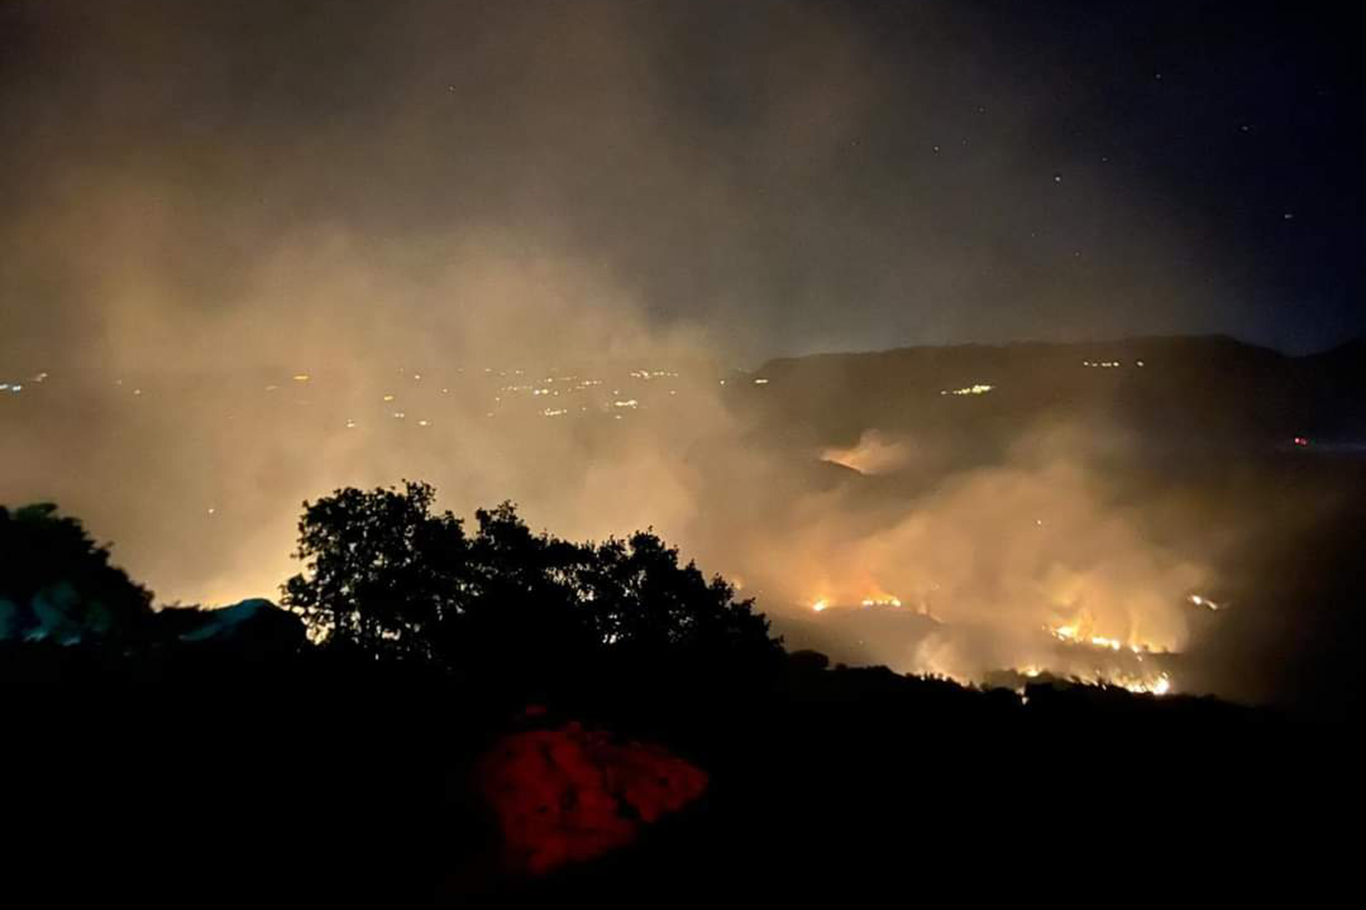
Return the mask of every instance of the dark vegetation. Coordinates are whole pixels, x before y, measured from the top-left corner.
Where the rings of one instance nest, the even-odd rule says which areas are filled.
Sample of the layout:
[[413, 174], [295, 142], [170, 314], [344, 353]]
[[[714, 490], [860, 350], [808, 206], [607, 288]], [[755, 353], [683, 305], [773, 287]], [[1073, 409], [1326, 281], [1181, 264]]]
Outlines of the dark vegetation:
[[[528, 530], [509, 504], [478, 513], [471, 533], [452, 514], [433, 512], [431, 487], [412, 483], [399, 490], [342, 491], [306, 506], [298, 531], [303, 572], [285, 584], [285, 612], [257, 600], [221, 612], [150, 609], [151, 595], [109, 564], [107, 550], [48, 506], [0, 512], [1, 679], [5, 686], [10, 824], [26, 845], [7, 854], [9, 894], [34, 885], [51, 901], [74, 898], [184, 904], [254, 901], [403, 904], [509, 898], [644, 904], [689, 899], [814, 900], [822, 885], [863, 901], [879, 895], [1013, 897], [1023, 883], [1105, 890], [1155, 876], [1167, 885], [1235, 863], [1261, 867], [1260, 882], [1345, 867], [1352, 839], [1329, 836], [1322, 817], [1357, 812], [1361, 792], [1337, 730], [1207, 698], [1143, 696], [1058, 682], [986, 691], [870, 668], [831, 668], [819, 653], [784, 653], [761, 615], [721, 579], [708, 579], [650, 532], [596, 544], [574, 544]], [[497, 825], [474, 785], [482, 757], [510, 734], [559, 729], [569, 721], [605, 735], [656, 744], [706, 773], [704, 795], [624, 839], [620, 850], [540, 876], [515, 875], [503, 862]]]
[[651, 532], [638, 532], [626, 540], [578, 544], [531, 532], [509, 504], [476, 512], [477, 532], [467, 538], [461, 521], [450, 513], [432, 514], [433, 488], [409, 481], [403, 490], [346, 490], [304, 507], [297, 554], [306, 570], [285, 583], [285, 604], [303, 616], [322, 647], [355, 651], [382, 660], [417, 661], [451, 673], [505, 676], [521, 685], [557, 680], [585, 662], [677, 660], [762, 670], [780, 655], [780, 644], [768, 636], [768, 622], [748, 600], [735, 601], [733, 588], [719, 577], [707, 580], [694, 564], [680, 565], [678, 554]]

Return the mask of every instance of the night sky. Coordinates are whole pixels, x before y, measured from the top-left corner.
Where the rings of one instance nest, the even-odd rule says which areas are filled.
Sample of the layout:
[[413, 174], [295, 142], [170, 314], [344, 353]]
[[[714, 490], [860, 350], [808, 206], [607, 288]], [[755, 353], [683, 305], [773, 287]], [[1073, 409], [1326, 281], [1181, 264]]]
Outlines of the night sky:
[[[314, 338], [320, 351], [405, 343], [406, 331], [438, 344], [454, 307], [475, 320], [521, 306], [509, 332], [546, 312], [571, 323], [609, 297], [652, 330], [693, 326], [745, 363], [773, 354], [925, 344], [1222, 332], [1294, 352], [1325, 348], [1366, 331], [1358, 221], [1363, 201], [1360, 91], [1345, 12], [1293, 3], [717, 2], [125, 2], [0, 2], [0, 355], [29, 364], [202, 356], [231, 347], [237, 359], [287, 360], [279, 339]], [[313, 291], [335, 261], [361, 273], [345, 296]], [[519, 272], [541, 274], [510, 294], [502, 280], [463, 280], [468, 272]]]

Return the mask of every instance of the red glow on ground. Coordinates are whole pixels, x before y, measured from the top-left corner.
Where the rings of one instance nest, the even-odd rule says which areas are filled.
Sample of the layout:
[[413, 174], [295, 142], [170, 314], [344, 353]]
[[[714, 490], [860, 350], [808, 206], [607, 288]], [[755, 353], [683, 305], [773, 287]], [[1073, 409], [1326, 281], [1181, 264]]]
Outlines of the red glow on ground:
[[636, 743], [614, 744], [605, 733], [585, 731], [578, 723], [570, 723], [559, 729], [517, 733], [503, 738], [481, 762], [477, 785], [497, 815], [503, 838], [504, 860], [510, 868], [540, 875], [568, 862], [589, 860], [633, 841], [642, 824], [653, 822], [697, 798], [707, 786], [706, 773], [659, 747]]

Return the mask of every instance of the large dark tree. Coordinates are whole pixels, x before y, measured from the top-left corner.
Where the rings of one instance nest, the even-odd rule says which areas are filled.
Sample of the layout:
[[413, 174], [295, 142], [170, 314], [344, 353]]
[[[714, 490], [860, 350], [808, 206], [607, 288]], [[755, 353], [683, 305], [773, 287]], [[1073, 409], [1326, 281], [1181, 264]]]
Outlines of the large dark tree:
[[305, 572], [286, 581], [283, 604], [302, 615], [314, 639], [332, 647], [356, 646], [376, 655], [432, 657], [432, 645], [442, 624], [450, 622], [465, 609], [469, 549], [460, 520], [448, 512], [433, 514], [434, 489], [425, 483], [406, 482], [404, 488], [364, 491], [349, 487], [312, 503], [305, 502], [296, 557], [304, 562]]
[[477, 534], [467, 538], [461, 522], [448, 512], [433, 514], [434, 489], [424, 483], [407, 483], [403, 489], [342, 490], [304, 507], [297, 554], [306, 570], [285, 583], [285, 604], [305, 617], [315, 639], [338, 646], [351, 645], [378, 656], [422, 656], [446, 667], [532, 674], [555, 671], [591, 657], [609, 654], [690, 658], [761, 658], [779, 653], [780, 643], [768, 636], [768, 621], [746, 601], [735, 602], [733, 588], [719, 577], [707, 580], [694, 564], [679, 565], [678, 553], [651, 532], [638, 532], [625, 541], [612, 539], [600, 545], [573, 543], [530, 530], [509, 503], [476, 512]]
[[692, 561], [680, 567], [678, 549], [669, 547], [651, 531], [633, 533], [626, 541], [611, 539], [597, 547], [579, 579], [603, 640], [618, 647], [649, 652], [694, 653], [712, 658], [724, 656], [760, 657], [778, 652], [780, 643], [768, 636], [768, 619], [753, 610], [753, 599], [735, 601], [735, 589], [719, 575], [708, 580]]
[[451, 631], [452, 638], [443, 650], [457, 662], [489, 665], [490, 661], [523, 672], [551, 672], [580, 657], [602, 643], [596, 632], [591, 603], [585, 601], [575, 580], [594, 561], [592, 548], [531, 531], [516, 513], [514, 505], [505, 502], [493, 510], [477, 510], [478, 533], [471, 539], [469, 572], [473, 597], [468, 615]]

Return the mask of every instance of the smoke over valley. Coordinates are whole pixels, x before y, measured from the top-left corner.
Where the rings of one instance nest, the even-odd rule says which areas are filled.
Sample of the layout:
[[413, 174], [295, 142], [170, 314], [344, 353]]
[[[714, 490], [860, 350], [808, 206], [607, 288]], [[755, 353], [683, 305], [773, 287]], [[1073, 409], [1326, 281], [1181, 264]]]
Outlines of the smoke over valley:
[[[1353, 542], [1314, 536], [1355, 508], [1363, 483], [1360, 343], [1334, 348], [1352, 325], [1284, 338], [1264, 289], [1274, 282], [1230, 243], [1202, 242], [1215, 216], [1171, 203], [1165, 173], [1131, 144], [1076, 135], [1089, 98], [1038, 89], [1069, 83], [1042, 36], [1021, 64], [998, 52], [974, 5], [927, 4], [895, 15], [874, 5], [551, 3], [168, 3], [14, 3], [2, 5], [0, 169], [0, 502], [54, 501], [114, 547], [114, 559], [168, 604], [220, 604], [277, 593], [288, 575], [299, 505], [336, 489], [428, 480], [457, 515], [511, 499], [534, 529], [595, 541], [650, 526], [708, 573], [721, 573], [768, 614], [790, 649], [817, 648], [836, 661], [1008, 686], [1041, 674], [1254, 701], [1279, 699], [1307, 645], [1289, 629], [1323, 629], [1324, 592], [1281, 571], [1306, 551], [1338, 573]], [[1240, 337], [1314, 355], [1295, 356], [1211, 334], [1236, 324]], [[916, 41], [893, 47], [885, 16]]]

